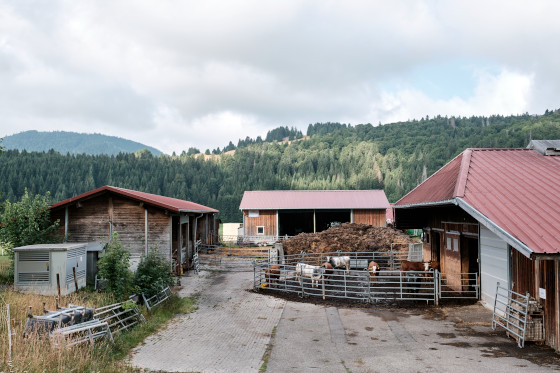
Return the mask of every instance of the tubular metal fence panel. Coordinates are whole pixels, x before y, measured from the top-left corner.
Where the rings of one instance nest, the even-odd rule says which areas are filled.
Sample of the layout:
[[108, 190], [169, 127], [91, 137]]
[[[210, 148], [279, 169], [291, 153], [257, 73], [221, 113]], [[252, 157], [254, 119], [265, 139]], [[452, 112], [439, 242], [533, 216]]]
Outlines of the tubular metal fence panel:
[[492, 320], [492, 328], [494, 331], [498, 325], [503, 328], [516, 339], [520, 348], [524, 347], [525, 338], [527, 326], [527, 320], [529, 305], [529, 292], [525, 295], [518, 293], [501, 286], [498, 281], [496, 292], [494, 308]]
[[321, 253], [312, 253], [302, 252], [298, 254], [285, 255], [281, 258], [282, 264], [287, 264], [304, 263], [314, 265], [320, 265], [327, 261], [327, 257], [346, 256], [350, 257], [350, 267], [353, 269], [367, 269], [369, 262], [374, 261], [378, 264], [381, 269], [388, 270], [400, 269], [400, 262], [407, 259], [409, 253], [405, 252], [343, 252], [337, 251], [339, 252]]
[[268, 246], [274, 245], [276, 242], [280, 242], [287, 239], [291, 238], [293, 236], [259, 235], [252, 236], [244, 235], [220, 235], [220, 241], [223, 245], [227, 246], [231, 246], [236, 245], [241, 247]]
[[432, 301], [437, 304], [437, 282], [434, 276], [434, 272], [407, 272], [382, 270], [374, 277], [370, 277], [370, 273], [365, 269], [352, 270], [334, 269], [330, 272], [324, 272], [318, 268], [314, 278], [306, 276], [297, 276], [295, 264], [281, 264], [272, 266], [266, 262], [255, 262], [254, 269], [254, 289], [267, 288], [271, 290], [294, 293], [304, 296], [318, 296], [324, 299], [340, 298], [368, 302], [384, 300], [411, 300]]
[[438, 279], [439, 299], [450, 298], [475, 299], [479, 299], [480, 293], [480, 285], [478, 273], [439, 273]]
[[252, 270], [253, 262], [257, 260], [261, 261], [264, 260], [273, 262], [277, 256], [277, 250], [265, 247], [255, 248], [236, 248], [219, 246], [201, 245], [198, 254], [198, 261], [200, 266], [208, 269], [217, 268], [228, 270], [248, 271]]

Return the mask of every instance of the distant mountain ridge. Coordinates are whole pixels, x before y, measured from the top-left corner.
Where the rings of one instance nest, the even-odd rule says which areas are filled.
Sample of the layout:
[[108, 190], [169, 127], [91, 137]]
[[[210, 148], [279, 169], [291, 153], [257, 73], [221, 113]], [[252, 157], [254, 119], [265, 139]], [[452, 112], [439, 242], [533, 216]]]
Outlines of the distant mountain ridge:
[[25, 150], [29, 152], [47, 152], [52, 149], [64, 155], [68, 153], [73, 154], [104, 155], [116, 155], [120, 153], [133, 153], [143, 149], [148, 149], [152, 154], [157, 156], [163, 154], [160, 150], [137, 142], [118, 137], [99, 134], [88, 134], [62, 131], [42, 132], [31, 130], [4, 137], [1, 146], [5, 149], [10, 149]]

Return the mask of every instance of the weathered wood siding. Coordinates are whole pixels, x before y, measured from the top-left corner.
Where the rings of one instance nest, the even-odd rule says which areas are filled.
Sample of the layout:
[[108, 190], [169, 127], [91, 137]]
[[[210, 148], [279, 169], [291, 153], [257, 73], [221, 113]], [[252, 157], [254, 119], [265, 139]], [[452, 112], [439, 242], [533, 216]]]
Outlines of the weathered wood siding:
[[354, 209], [353, 212], [353, 222], [356, 223], [366, 224], [378, 227], [386, 227], [386, 209]]
[[212, 214], [203, 214], [205, 215], [198, 219], [197, 224], [197, 240], [201, 240], [202, 244], [209, 244], [207, 245], [215, 244], [214, 239], [216, 235], [216, 229], [215, 216]]
[[[110, 234], [110, 220], [108, 200], [104, 195], [81, 202], [79, 205], [74, 204], [68, 206], [68, 234], [67, 241], [72, 242], [90, 242], [103, 240], [107, 240]], [[60, 225], [58, 231], [62, 237], [64, 236], [65, 222], [65, 209], [61, 208], [52, 215], [53, 220], [60, 219]]]
[[560, 350], [560, 344], [558, 339], [559, 335], [558, 314], [560, 311], [557, 304], [558, 294], [558, 260], [541, 260], [538, 264], [539, 268], [538, 287], [545, 289], [546, 295], [546, 299], [539, 299], [540, 303], [544, 306], [545, 316], [545, 333], [546, 343], [557, 350]]
[[511, 278], [512, 284], [512, 290], [521, 294], [526, 294], [528, 291], [531, 296], [536, 298], [536, 294], [538, 294], [538, 290], [536, 287], [535, 266], [536, 262], [528, 258], [516, 250], [512, 250]]
[[113, 231], [117, 233], [121, 244], [129, 250], [132, 256], [139, 256], [143, 255], [145, 248], [144, 240], [145, 234], [145, 208], [135, 201], [124, 200], [113, 197], [113, 215], [112, 219], [113, 225]]
[[[68, 205], [68, 241], [73, 242], [107, 242], [110, 237], [112, 222], [112, 231], [118, 233], [120, 242], [130, 251], [132, 256], [139, 257], [145, 253], [145, 207], [136, 201], [105, 194], [76, 204]], [[148, 208], [148, 247], [157, 247], [166, 258], [170, 259], [171, 229], [170, 216], [166, 215], [163, 210]], [[60, 224], [58, 231], [63, 238], [65, 226], [65, 208], [53, 212], [52, 220], [60, 219]]]
[[264, 226], [264, 236], [274, 236], [277, 234], [276, 217], [276, 210], [259, 210], [259, 217], [248, 217], [248, 211], [243, 211], [245, 225], [244, 230], [245, 235], [250, 236], [257, 236], [257, 226]]
[[148, 208], [148, 249], [156, 248], [160, 254], [168, 260], [171, 260], [171, 237], [172, 231], [171, 216], [167, 215], [162, 211]]

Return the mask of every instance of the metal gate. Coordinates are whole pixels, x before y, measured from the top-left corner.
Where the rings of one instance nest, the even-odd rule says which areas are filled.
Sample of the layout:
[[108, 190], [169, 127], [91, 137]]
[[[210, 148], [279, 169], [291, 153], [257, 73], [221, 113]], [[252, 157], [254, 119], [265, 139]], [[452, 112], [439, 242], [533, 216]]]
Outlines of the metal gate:
[[254, 277], [253, 288], [258, 289], [266, 288], [270, 290], [291, 293], [296, 293], [301, 296], [317, 296], [326, 299], [339, 298], [370, 303], [381, 301], [422, 301], [438, 303], [437, 278], [437, 271], [411, 271], [407, 272], [383, 269], [372, 276], [366, 268], [361, 267], [360, 259], [354, 260], [361, 268], [348, 270], [344, 269], [331, 269], [327, 271], [317, 265], [310, 265], [304, 269], [299, 268], [302, 263], [274, 264], [264, 261], [254, 263]]
[[527, 317], [529, 305], [529, 293], [523, 295], [502, 287], [498, 281], [496, 289], [496, 294], [494, 302], [494, 308], [492, 320], [492, 329], [495, 330], [497, 325], [503, 328], [510, 334], [516, 338], [520, 348], [524, 347], [527, 324]]
[[458, 299], [456, 298], [467, 299], [479, 299], [480, 293], [480, 285], [478, 273], [438, 273], [437, 275], [438, 287], [438, 297], [441, 299], [451, 298]]

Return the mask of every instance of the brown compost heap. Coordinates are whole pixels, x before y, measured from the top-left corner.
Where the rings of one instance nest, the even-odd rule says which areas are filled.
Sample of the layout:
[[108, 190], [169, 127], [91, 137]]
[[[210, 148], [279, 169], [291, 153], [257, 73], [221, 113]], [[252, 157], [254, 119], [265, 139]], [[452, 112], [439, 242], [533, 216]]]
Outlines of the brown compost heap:
[[[375, 227], [370, 225], [354, 223], [344, 223], [338, 226], [332, 227], [327, 230], [317, 233], [301, 233], [283, 242], [284, 251], [285, 255], [299, 254], [302, 250], [308, 253], [323, 253], [340, 251], [343, 252], [356, 252], [389, 251], [391, 248], [391, 243], [413, 243], [418, 241], [411, 238], [403, 232], [390, 227]], [[393, 250], [408, 250], [408, 245], [397, 245]]]

